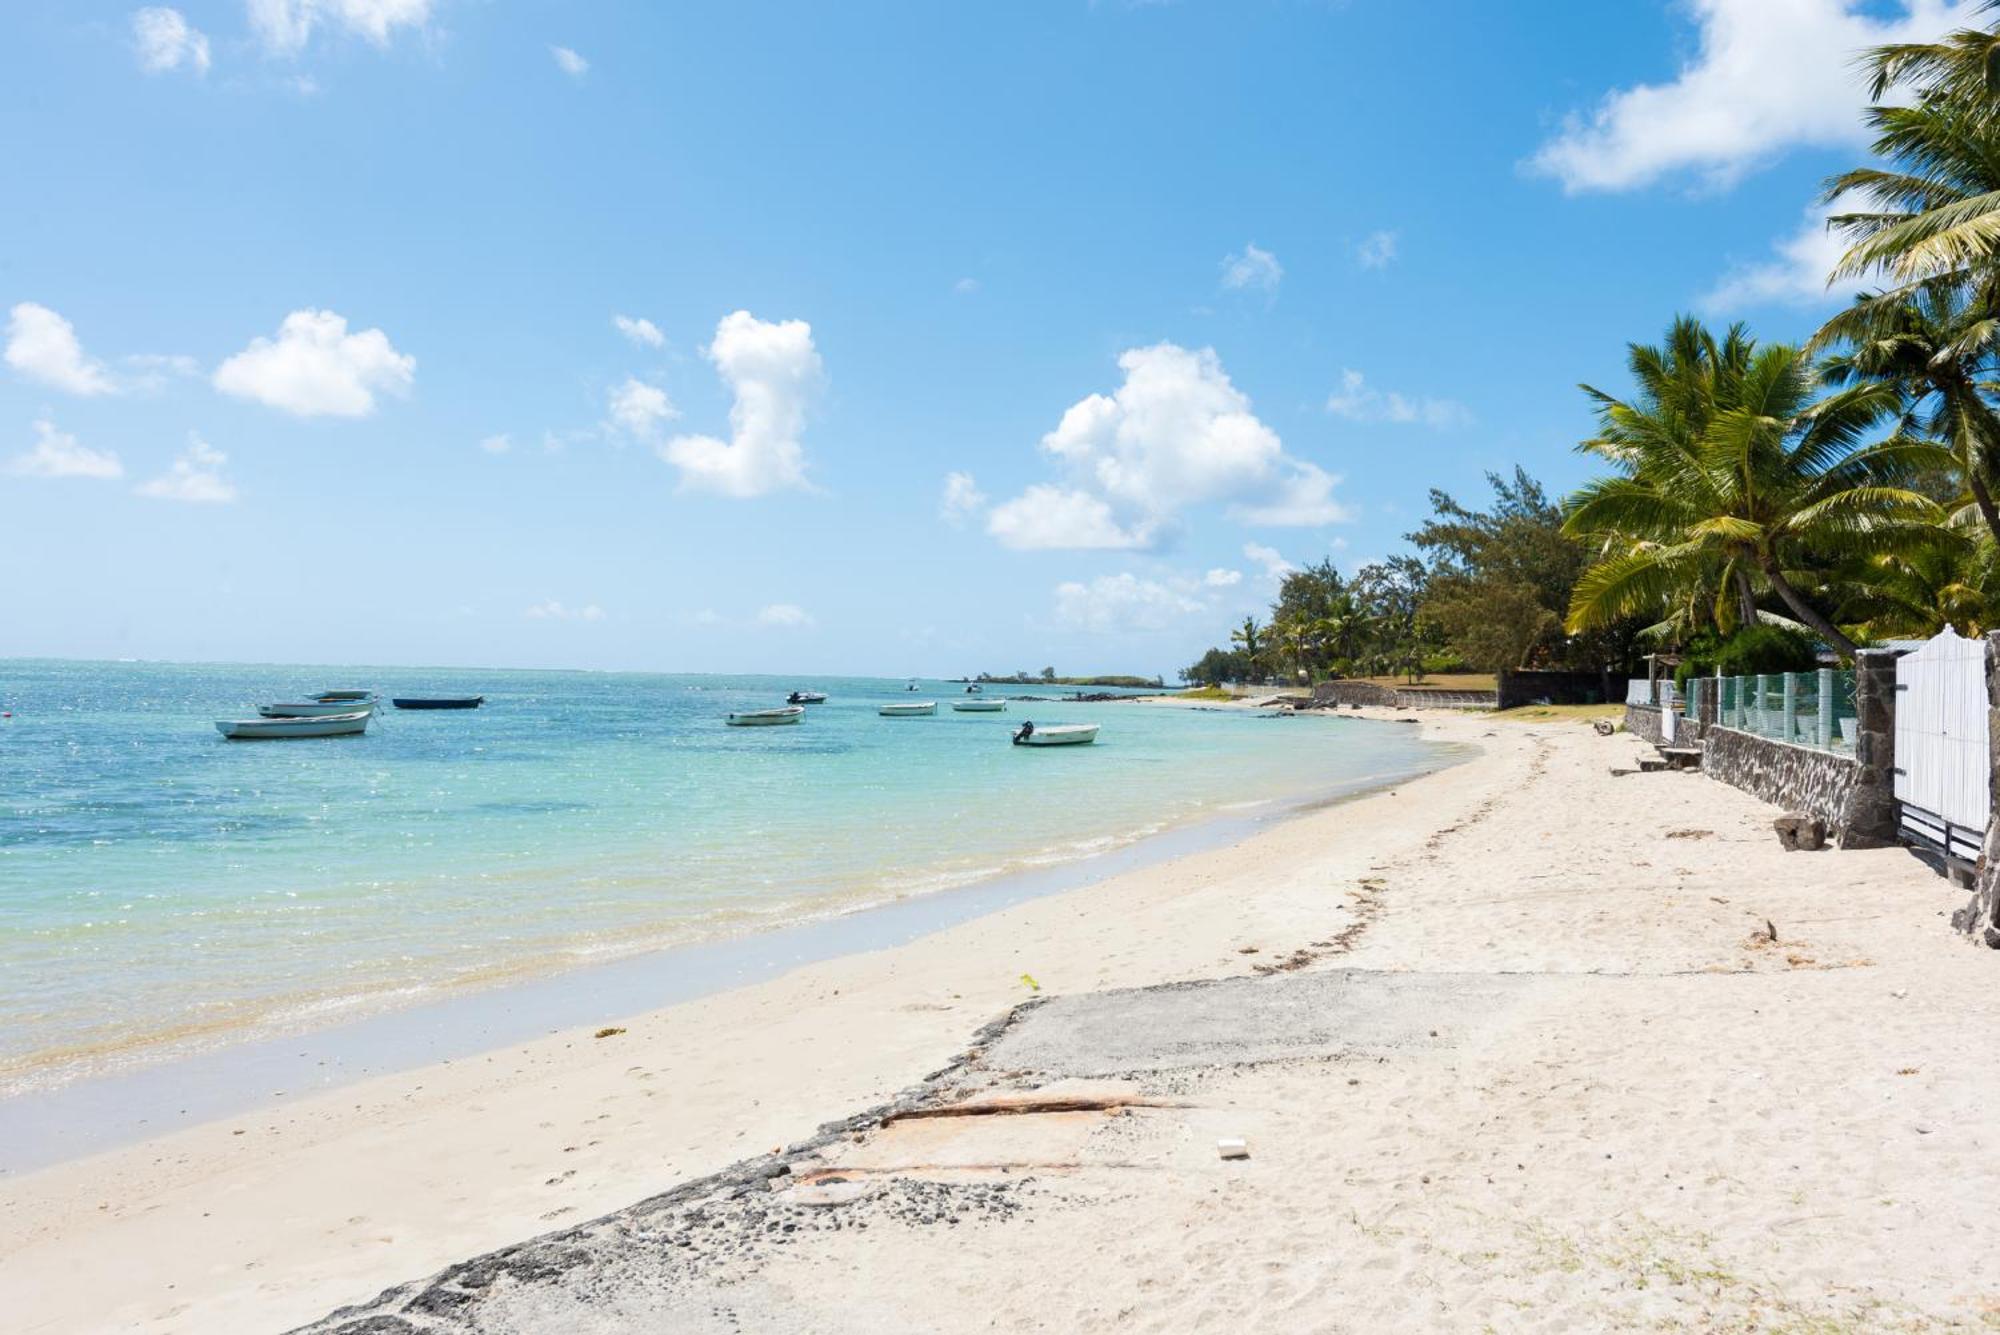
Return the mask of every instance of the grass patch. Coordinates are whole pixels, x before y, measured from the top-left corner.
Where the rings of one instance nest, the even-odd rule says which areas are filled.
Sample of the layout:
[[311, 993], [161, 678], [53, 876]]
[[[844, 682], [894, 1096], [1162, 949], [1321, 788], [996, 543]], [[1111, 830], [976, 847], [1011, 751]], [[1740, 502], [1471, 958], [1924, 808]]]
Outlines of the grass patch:
[[1517, 721], [1540, 721], [1563, 720], [1593, 721], [1600, 719], [1623, 720], [1625, 707], [1621, 704], [1573, 704], [1569, 705], [1539, 705], [1521, 706], [1491, 713], [1490, 718]]
[[1497, 673], [1442, 673], [1426, 675], [1414, 684], [1402, 676], [1392, 675], [1349, 679], [1386, 687], [1417, 690], [1426, 689], [1463, 691], [1496, 690], [1498, 685]]
[[1239, 698], [1221, 687], [1209, 686], [1211, 687], [1190, 688], [1173, 693], [1175, 699], [1184, 699], [1226, 701]]

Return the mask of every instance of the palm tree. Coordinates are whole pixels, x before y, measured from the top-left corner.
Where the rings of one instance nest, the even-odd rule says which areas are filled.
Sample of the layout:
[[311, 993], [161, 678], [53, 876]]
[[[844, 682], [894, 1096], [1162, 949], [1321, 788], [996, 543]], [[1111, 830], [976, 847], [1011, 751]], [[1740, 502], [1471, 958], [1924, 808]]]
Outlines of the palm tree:
[[[1915, 285], [1939, 278], [1964, 280], [1991, 269], [2000, 248], [2000, 89], [2000, 31], [1961, 29], [1936, 42], [1882, 46], [1868, 53], [1873, 102], [1865, 117], [1876, 133], [1873, 151], [1892, 166], [1859, 168], [1831, 179], [1825, 190], [1829, 202], [1851, 192], [1871, 207], [1835, 215], [1829, 222], [1852, 242], [1832, 277], [1885, 276], [1897, 286], [1888, 294], [1899, 300], [1911, 297]], [[1887, 105], [1882, 99], [1899, 86], [1915, 95], [1910, 105]]]
[[2000, 345], [2000, 322], [1990, 313], [1993, 307], [1971, 305], [1959, 284], [1937, 281], [1919, 285], [1912, 296], [1899, 300], [1880, 295], [1864, 297], [1827, 322], [1808, 347], [1836, 343], [1843, 349], [1821, 361], [1820, 373], [1831, 385], [1874, 384], [1894, 387], [1899, 394], [1903, 429], [1943, 444], [1955, 458], [1954, 474], [1962, 481], [1989, 533], [2000, 541], [2000, 509], [1996, 509], [1990, 481], [2000, 463], [2000, 419], [1986, 398]]
[[1838, 572], [1854, 591], [1841, 607], [1842, 618], [1858, 624], [1872, 638], [1902, 637], [1929, 638], [1948, 625], [1971, 637], [2000, 627], [2000, 549], [1991, 541], [1940, 527], [1928, 541], [1913, 543], [1904, 551], [1862, 558], [1862, 568]]
[[1241, 648], [1247, 661], [1254, 671], [1265, 653], [1265, 629], [1259, 625], [1254, 616], [1246, 616], [1242, 625], [1231, 632], [1230, 641]]
[[1945, 452], [1904, 438], [1864, 449], [1860, 439], [1900, 403], [1895, 387], [1865, 382], [1816, 399], [1819, 383], [1801, 350], [1780, 344], [1760, 349], [1740, 325], [1719, 342], [1697, 320], [1677, 319], [1663, 348], [1633, 346], [1629, 361], [1641, 392], [1628, 402], [1585, 386], [1597, 403], [1601, 434], [1578, 447], [1611, 463], [1615, 475], [1589, 483], [1572, 498], [1564, 532], [1599, 542], [1604, 555], [1582, 575], [1573, 593], [1567, 626], [1573, 632], [1596, 628], [1630, 615], [1667, 613], [1691, 600], [1736, 598], [1742, 621], [1756, 619], [1754, 582], [1761, 580], [1799, 620], [1845, 656], [1857, 647], [1816, 603], [1817, 571], [1836, 558], [1892, 553], [1922, 537], [1943, 515], [1935, 502], [1902, 484]]

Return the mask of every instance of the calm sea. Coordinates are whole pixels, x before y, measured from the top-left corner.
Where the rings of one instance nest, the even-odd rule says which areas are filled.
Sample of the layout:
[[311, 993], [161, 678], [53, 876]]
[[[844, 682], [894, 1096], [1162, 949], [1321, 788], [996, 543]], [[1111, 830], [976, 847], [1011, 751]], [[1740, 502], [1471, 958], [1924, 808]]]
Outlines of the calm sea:
[[[1108, 704], [1013, 702], [1005, 714], [952, 714], [953, 685], [924, 683], [937, 718], [881, 719], [879, 703], [910, 698], [901, 680], [33, 661], [0, 661], [0, 831], [0, 1091], [29, 1088], [239, 1036], [306, 1028], [452, 990], [555, 970], [608, 956], [756, 931], [1104, 852], [1204, 815], [1396, 780], [1440, 764], [1440, 753], [1403, 726]], [[211, 721], [254, 716], [254, 704], [345, 686], [399, 694], [485, 693], [486, 707], [473, 712], [380, 712], [363, 738], [225, 743]], [[726, 711], [773, 706], [793, 687], [828, 691], [799, 727], [728, 729]], [[1009, 746], [1010, 730], [1028, 720], [1103, 724], [1096, 746], [1033, 750]]]

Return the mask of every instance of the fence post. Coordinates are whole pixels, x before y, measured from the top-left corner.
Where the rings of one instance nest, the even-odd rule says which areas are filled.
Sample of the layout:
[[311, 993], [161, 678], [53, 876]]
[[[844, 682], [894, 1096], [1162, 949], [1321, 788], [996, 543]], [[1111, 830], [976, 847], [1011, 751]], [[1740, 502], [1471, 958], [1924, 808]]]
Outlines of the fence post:
[[[1965, 907], [1955, 912], [1951, 918], [1952, 926], [1967, 935], [1976, 943], [2000, 949], [2000, 819], [1989, 819], [1972, 895]], [[1995, 779], [2000, 780], [2000, 632], [1989, 632], [1985, 637], [1985, 662], [1988, 708], [1988, 752]], [[1996, 808], [2000, 808], [2000, 781], [1993, 786]]]
[[1787, 672], [1782, 676], [1782, 698], [1783, 721], [1779, 740], [1790, 743], [1796, 739], [1797, 673]]
[[1817, 672], [1817, 745], [1823, 749], [1831, 746], [1833, 726], [1834, 669], [1822, 668]]
[[1894, 787], [1895, 760], [1896, 653], [1885, 650], [1862, 650], [1855, 657], [1855, 705], [1858, 725], [1854, 757], [1858, 768], [1857, 783], [1847, 799], [1839, 825], [1839, 846], [1843, 848], [1882, 847], [1896, 843], [1898, 819]]

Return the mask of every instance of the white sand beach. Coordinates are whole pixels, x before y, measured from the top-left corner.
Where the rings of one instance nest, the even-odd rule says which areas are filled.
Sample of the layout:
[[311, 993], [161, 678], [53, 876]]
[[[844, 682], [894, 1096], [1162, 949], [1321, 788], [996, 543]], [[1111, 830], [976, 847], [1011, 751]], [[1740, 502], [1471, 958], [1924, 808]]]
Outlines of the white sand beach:
[[[871, 1213], [869, 1228], [833, 1228], [841, 1208], [817, 1209], [785, 1245], [742, 1247], [648, 1282], [643, 1238], [605, 1284], [508, 1285], [413, 1329], [1064, 1330], [1705, 1329], [1782, 1330], [1984, 1328], [2000, 1320], [2000, 1285], [1981, 1266], [2000, 1175], [1984, 1125], [2000, 1076], [1977, 1048], [2000, 1014], [1999, 962], [1947, 930], [1959, 893], [1903, 851], [1783, 853], [1769, 830], [1774, 810], [1699, 774], [1627, 774], [1642, 744], [1571, 721], [1532, 723], [1426, 716], [1428, 733], [1481, 748], [1473, 761], [1384, 793], [1303, 815], [1245, 841], [1011, 908], [898, 948], [814, 964], [768, 983], [630, 1018], [609, 1038], [581, 1031], [364, 1083], [0, 1182], [0, 1309], [15, 1332], [284, 1330], [494, 1248], [572, 1226], [808, 1136], [823, 1123], [890, 1100], [961, 1054], [976, 1031], [1034, 993], [1059, 999], [1171, 981], [1268, 975], [1272, 984], [1345, 969], [1374, 1003], [1345, 1043], [1337, 1007], [1316, 1017], [1337, 1039], [1317, 1052], [1040, 1083], [991, 1066], [975, 1072], [990, 1091], [1085, 1090], [1150, 1106], [907, 1123], [844, 1138], [813, 1161], [856, 1184], [1005, 1185], [1005, 1208]], [[1247, 1139], [1248, 1159], [1218, 1158], [1222, 1137]]]

